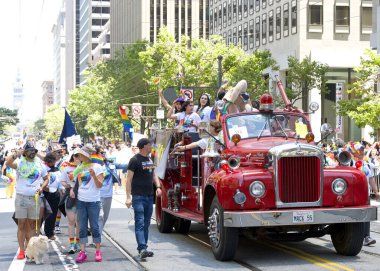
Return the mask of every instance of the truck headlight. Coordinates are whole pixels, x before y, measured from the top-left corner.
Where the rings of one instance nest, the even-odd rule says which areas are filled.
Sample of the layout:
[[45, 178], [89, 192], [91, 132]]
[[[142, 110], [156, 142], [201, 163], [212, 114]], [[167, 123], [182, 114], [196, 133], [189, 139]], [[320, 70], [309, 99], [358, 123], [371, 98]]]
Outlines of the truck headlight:
[[263, 182], [259, 181], [255, 181], [251, 183], [249, 187], [250, 194], [254, 197], [259, 198], [263, 196], [266, 190], [266, 188]]
[[331, 186], [334, 193], [338, 195], [342, 195], [347, 189], [347, 183], [344, 179], [340, 178], [338, 178], [333, 181]]

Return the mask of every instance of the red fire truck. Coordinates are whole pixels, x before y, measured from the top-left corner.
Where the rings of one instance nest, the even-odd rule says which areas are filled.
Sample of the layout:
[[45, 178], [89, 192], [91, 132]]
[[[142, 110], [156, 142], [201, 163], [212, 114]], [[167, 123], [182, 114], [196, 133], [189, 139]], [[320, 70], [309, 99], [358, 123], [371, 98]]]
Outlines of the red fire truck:
[[238, 246], [239, 234], [242, 230], [248, 230], [255, 234], [266, 234], [267, 238], [287, 240], [303, 240], [310, 237], [320, 237], [327, 234], [331, 235], [332, 242], [337, 252], [343, 255], [356, 255], [360, 252], [363, 242], [365, 223], [377, 219], [377, 207], [369, 205], [369, 192], [366, 177], [359, 169], [349, 166], [349, 155], [340, 155], [341, 163], [337, 166], [326, 166], [324, 151], [315, 144], [307, 114], [292, 108], [279, 82], [280, 91], [285, 102], [285, 109], [273, 109], [272, 97], [266, 94], [260, 99], [260, 110], [250, 112], [227, 114], [221, 118], [222, 128], [220, 140], [210, 137], [208, 147], [202, 154], [199, 149], [176, 152], [174, 147], [179, 141], [186, 145], [200, 139], [197, 133], [184, 133], [175, 129], [157, 130], [155, 134], [155, 154], [156, 171], [161, 180], [162, 196], [156, 198], [156, 216], [158, 229], [162, 234], [174, 231], [187, 234], [193, 221], [206, 224], [211, 246], [215, 259], [223, 261], [233, 259]]

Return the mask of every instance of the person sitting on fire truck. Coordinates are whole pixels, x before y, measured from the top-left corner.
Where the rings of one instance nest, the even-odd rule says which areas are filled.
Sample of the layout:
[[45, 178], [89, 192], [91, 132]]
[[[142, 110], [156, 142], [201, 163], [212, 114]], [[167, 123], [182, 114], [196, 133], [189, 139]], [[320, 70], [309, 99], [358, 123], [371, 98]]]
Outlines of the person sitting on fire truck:
[[[176, 144], [174, 150], [172, 151], [180, 152], [185, 151], [191, 149], [198, 148], [198, 147], [204, 150], [207, 148], [209, 138], [202, 138], [201, 140], [194, 142], [191, 143], [187, 145], [181, 145], [181, 142]], [[220, 122], [216, 120], [211, 120], [210, 123], [210, 134], [215, 137], [218, 137], [219, 133], [222, 129], [222, 126]]]

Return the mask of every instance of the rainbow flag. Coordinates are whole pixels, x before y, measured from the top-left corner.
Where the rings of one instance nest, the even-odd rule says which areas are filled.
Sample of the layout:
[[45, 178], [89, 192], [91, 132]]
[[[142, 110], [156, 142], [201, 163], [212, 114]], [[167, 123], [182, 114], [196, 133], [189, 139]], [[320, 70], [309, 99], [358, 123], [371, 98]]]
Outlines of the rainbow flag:
[[96, 163], [103, 166], [104, 164], [104, 158], [98, 154], [93, 154], [90, 156], [91, 162], [92, 163]]
[[119, 106], [119, 112], [121, 116], [122, 121], [124, 129], [124, 132], [128, 132], [129, 136], [132, 141], [133, 138], [133, 127], [129, 118], [128, 119], [128, 115], [126, 113], [126, 109], [122, 107], [124, 106]]

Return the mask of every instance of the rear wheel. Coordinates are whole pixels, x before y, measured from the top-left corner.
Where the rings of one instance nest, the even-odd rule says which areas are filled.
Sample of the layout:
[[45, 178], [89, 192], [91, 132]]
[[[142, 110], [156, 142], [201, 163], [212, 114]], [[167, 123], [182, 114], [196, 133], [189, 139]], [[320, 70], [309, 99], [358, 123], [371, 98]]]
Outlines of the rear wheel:
[[332, 225], [331, 234], [332, 242], [337, 252], [342, 255], [349, 256], [355, 256], [362, 250], [365, 228], [365, 223], [348, 223], [346, 224], [338, 224]]
[[171, 233], [173, 228], [173, 216], [170, 214], [162, 210], [162, 197], [156, 197], [155, 203], [156, 221], [159, 232], [164, 233]]
[[174, 228], [177, 233], [186, 234], [189, 232], [191, 224], [191, 220], [189, 220], [181, 218], [176, 218], [174, 224]]
[[210, 207], [210, 215], [208, 221], [208, 227], [211, 247], [215, 258], [221, 261], [227, 261], [233, 259], [238, 246], [239, 236], [239, 229], [231, 227], [224, 227], [223, 223], [224, 219], [223, 217], [224, 211], [218, 200], [217, 196], [215, 196]]

